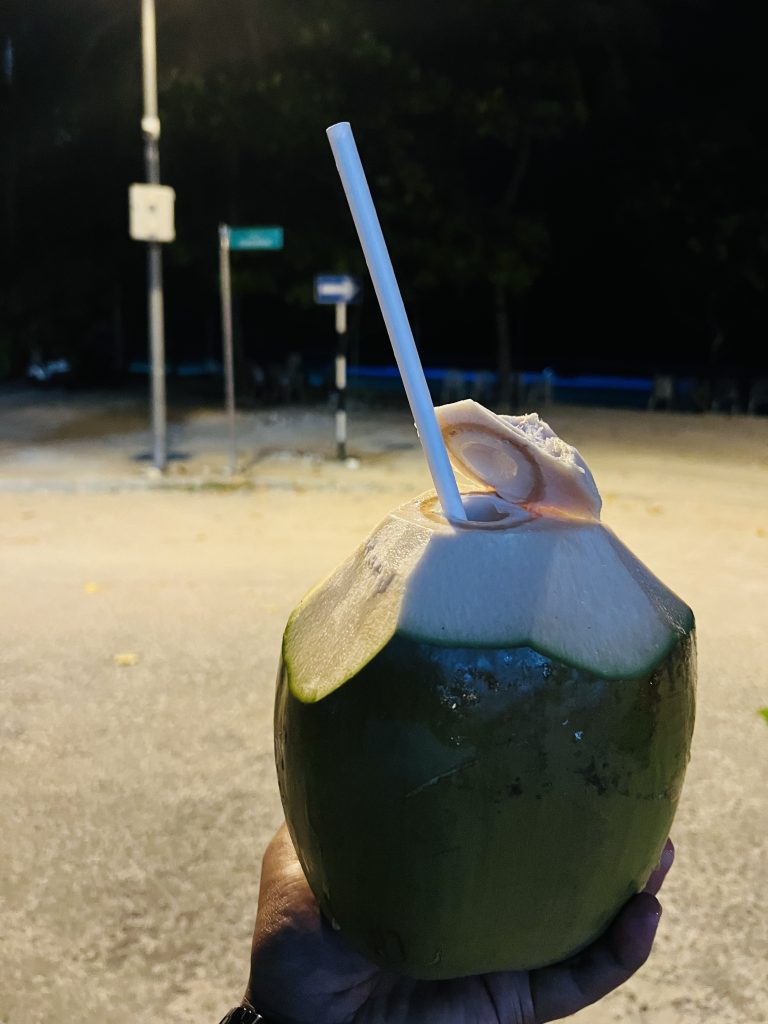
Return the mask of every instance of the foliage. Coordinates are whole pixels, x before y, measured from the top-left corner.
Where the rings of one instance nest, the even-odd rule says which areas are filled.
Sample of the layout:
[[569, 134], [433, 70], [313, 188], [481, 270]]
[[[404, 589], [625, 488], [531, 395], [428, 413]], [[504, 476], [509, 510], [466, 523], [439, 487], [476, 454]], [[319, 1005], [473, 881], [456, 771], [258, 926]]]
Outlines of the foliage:
[[[547, 363], [580, 347], [585, 359], [616, 358], [616, 333], [629, 339], [622, 354], [702, 362], [711, 358], [714, 337], [734, 359], [766, 324], [765, 254], [768, 246], [766, 142], [752, 130], [761, 109], [759, 33], [726, 16], [717, 0], [447, 0], [357, 0], [227, 0], [191, 8], [187, 0], [158, 0], [163, 179], [177, 188], [178, 241], [166, 251], [168, 328], [172, 355], [216, 348], [216, 223], [283, 223], [287, 242], [284, 255], [237, 258], [232, 268], [246, 321], [251, 297], [271, 302], [263, 328], [275, 335], [279, 305], [286, 299], [297, 308], [292, 329], [312, 334], [310, 277], [319, 270], [364, 270], [324, 135], [328, 123], [352, 120], [396, 266], [417, 319], [425, 317], [425, 343], [446, 358], [459, 359], [466, 308], [482, 309], [476, 359], [493, 363], [493, 293], [505, 295], [540, 349], [547, 338]], [[2, 221], [9, 257], [0, 298], [0, 336], [16, 355], [0, 362], [15, 368], [31, 349], [90, 353], [94, 337], [111, 336], [116, 358], [144, 346], [143, 253], [126, 238], [126, 185], [141, 178], [139, 5], [9, 0], [0, 29], [14, 45], [14, 80], [2, 82]]]

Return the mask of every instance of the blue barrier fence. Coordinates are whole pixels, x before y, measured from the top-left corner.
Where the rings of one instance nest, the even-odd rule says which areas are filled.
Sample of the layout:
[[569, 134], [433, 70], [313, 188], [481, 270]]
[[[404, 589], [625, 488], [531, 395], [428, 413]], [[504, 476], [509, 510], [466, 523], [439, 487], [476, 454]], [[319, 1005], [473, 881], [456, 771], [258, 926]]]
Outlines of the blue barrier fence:
[[[603, 389], [638, 392], [649, 395], [653, 387], [653, 378], [637, 377], [586, 375], [571, 377], [561, 376], [551, 371], [525, 372], [519, 376], [523, 386], [549, 385], [553, 387], [579, 390], [590, 389]], [[429, 382], [443, 384], [450, 375], [460, 374], [469, 385], [489, 383], [495, 387], [497, 375], [489, 371], [459, 371], [442, 368], [425, 368], [425, 376]], [[399, 372], [396, 366], [383, 366], [379, 367], [352, 367], [347, 371], [350, 378], [362, 381], [371, 380], [393, 381], [399, 382]]]
[[[614, 405], [647, 409], [658, 380], [650, 376], [605, 375], [598, 374], [562, 375], [548, 368], [538, 372], [526, 371], [519, 375], [524, 401], [542, 402], [547, 401], [581, 404]], [[450, 401], [470, 395], [480, 400], [492, 401], [497, 385], [497, 375], [491, 371], [464, 370], [455, 368], [426, 367], [425, 375], [434, 399]], [[393, 396], [403, 392], [399, 371], [395, 365], [378, 366], [353, 366], [348, 368], [349, 388], [354, 391]], [[221, 365], [216, 359], [197, 362], [187, 362], [166, 369], [178, 378], [221, 376]], [[322, 391], [328, 384], [330, 370], [324, 366], [305, 366], [305, 383], [313, 390]], [[675, 402], [687, 402], [698, 383], [694, 377], [674, 377], [673, 386]], [[144, 360], [130, 364], [129, 372], [141, 375], [149, 373], [149, 366]]]

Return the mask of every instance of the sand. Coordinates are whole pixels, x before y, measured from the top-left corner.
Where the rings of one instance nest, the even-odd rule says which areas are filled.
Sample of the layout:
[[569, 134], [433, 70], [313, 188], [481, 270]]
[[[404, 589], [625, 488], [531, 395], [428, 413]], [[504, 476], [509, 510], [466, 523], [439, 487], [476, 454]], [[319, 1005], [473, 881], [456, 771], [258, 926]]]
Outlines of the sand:
[[[214, 1022], [240, 997], [244, 985], [262, 848], [282, 817], [272, 761], [271, 705], [282, 626], [299, 596], [350, 552], [389, 508], [429, 485], [407, 412], [352, 412], [349, 464], [333, 461], [332, 416], [324, 409], [292, 409], [239, 416], [242, 476], [230, 487], [224, 472], [226, 425], [218, 413], [187, 413], [173, 425], [170, 445], [184, 455], [161, 480], [135, 457], [149, 448], [141, 410], [126, 400], [16, 394], [0, 399], [0, 552], [2, 559], [0, 689], [0, 1023], [147, 1024], [170, 1020]], [[604, 519], [651, 568], [694, 607], [699, 627], [699, 707], [693, 754], [675, 829], [678, 859], [663, 893], [664, 915], [652, 959], [630, 985], [572, 1019], [585, 1024], [757, 1024], [768, 1021], [768, 916], [765, 911], [768, 819], [768, 727], [757, 711], [768, 704], [768, 419], [554, 408], [546, 416], [587, 458], [605, 498]]]

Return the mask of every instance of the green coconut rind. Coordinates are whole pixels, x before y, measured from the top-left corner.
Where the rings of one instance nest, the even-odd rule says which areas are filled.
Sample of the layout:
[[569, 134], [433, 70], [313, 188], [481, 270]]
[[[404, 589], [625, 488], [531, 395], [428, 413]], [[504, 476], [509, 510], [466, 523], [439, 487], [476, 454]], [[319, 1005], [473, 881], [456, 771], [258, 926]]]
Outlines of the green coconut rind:
[[506, 531], [463, 531], [437, 527], [418, 512], [421, 498], [388, 517], [344, 564], [304, 598], [289, 620], [282, 644], [295, 697], [308, 703], [324, 698], [350, 679], [375, 657], [396, 633], [425, 642], [449, 645], [508, 647], [527, 646], [603, 677], [641, 676], [694, 627], [691, 610], [628, 551], [602, 523], [539, 519]]
[[658, 858], [671, 825], [687, 762], [694, 716], [695, 642], [692, 633], [682, 637], [651, 672], [639, 678], [607, 680], [524, 648], [493, 650], [451, 649], [396, 636], [350, 682], [321, 700], [310, 704], [294, 697], [286, 665], [279, 676], [275, 718], [277, 770], [286, 817], [303, 867], [324, 914], [338, 922], [349, 941], [370, 958], [398, 972], [420, 978], [444, 978], [504, 969], [526, 969], [557, 961], [579, 950], [601, 933], [627, 899], [642, 887]]
[[409, 575], [430, 539], [429, 530], [417, 528], [399, 517], [389, 516], [345, 562], [305, 596], [289, 618], [283, 637], [282, 658], [290, 666], [297, 698], [310, 702], [319, 699], [344, 683], [383, 648], [395, 633], [404, 589]]
[[[677, 647], [682, 637], [695, 632], [695, 621], [692, 614], [687, 628], [667, 634], [665, 644], [648, 653], [648, 659], [643, 663], [635, 664], [623, 678], [628, 679], [637, 679], [648, 675], [659, 662], [663, 660]], [[517, 640], [513, 640], [504, 646], [525, 648], [542, 657], [557, 661], [561, 659], [561, 652], [556, 649], [550, 649], [543, 643], [534, 644], [527, 636], [522, 636]], [[454, 646], [446, 641], [439, 641], [398, 629], [392, 636], [411, 640], [417, 643], [430, 644], [450, 650]], [[587, 663], [574, 660], [571, 664], [574, 669], [590, 674], [597, 679], [616, 680], [616, 676], [607, 671], [602, 671]], [[467, 649], [485, 650], [484, 644], [466, 644]], [[380, 653], [381, 648], [372, 654], [372, 658]], [[346, 682], [355, 676], [354, 673], [342, 682]], [[291, 687], [295, 695], [299, 687]]]

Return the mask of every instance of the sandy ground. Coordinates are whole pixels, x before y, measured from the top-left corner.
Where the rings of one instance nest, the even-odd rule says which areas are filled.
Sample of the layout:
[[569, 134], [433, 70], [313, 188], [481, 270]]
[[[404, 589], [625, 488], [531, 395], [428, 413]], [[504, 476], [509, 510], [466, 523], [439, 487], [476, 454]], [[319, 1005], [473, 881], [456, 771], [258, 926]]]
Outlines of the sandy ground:
[[[226, 430], [221, 415], [186, 413], [172, 426], [171, 447], [184, 456], [159, 480], [137, 456], [149, 448], [142, 411], [129, 401], [19, 396], [0, 398], [0, 549], [2, 561], [0, 677], [0, 1019], [3, 1024], [214, 1022], [238, 999], [243, 988], [262, 849], [281, 817], [272, 760], [271, 705], [280, 635], [287, 615], [303, 592], [342, 559], [391, 507], [429, 485], [407, 413], [353, 413], [350, 428], [353, 463], [334, 462], [331, 415], [323, 409], [255, 413], [238, 419], [243, 475], [232, 488], [223, 473]], [[768, 704], [768, 420], [557, 408], [548, 410], [549, 421], [587, 457], [605, 498], [605, 520], [698, 614], [700, 659], [699, 708], [693, 758], [674, 831], [679, 857], [665, 889], [660, 935], [650, 962], [631, 984], [573, 1020], [587, 1024], [756, 1024], [768, 1021], [768, 918], [766, 914], [768, 730], [757, 709]]]

